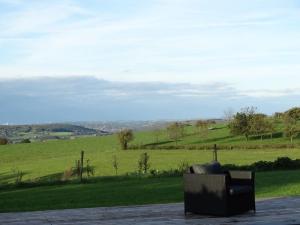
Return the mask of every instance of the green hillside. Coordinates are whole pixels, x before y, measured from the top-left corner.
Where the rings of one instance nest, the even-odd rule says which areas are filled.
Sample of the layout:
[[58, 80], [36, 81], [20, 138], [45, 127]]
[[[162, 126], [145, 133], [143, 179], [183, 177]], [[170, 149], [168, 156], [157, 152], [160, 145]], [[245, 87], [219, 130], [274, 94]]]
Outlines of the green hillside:
[[[295, 138], [293, 146], [289, 145], [289, 140], [282, 135], [279, 123], [273, 139], [266, 135], [263, 140], [254, 136], [247, 142], [244, 136], [232, 136], [225, 124], [216, 124], [209, 129], [205, 137], [199, 134], [195, 126], [186, 126], [184, 135], [176, 145], [175, 141], [170, 139], [166, 130], [134, 132], [135, 139], [128, 145], [131, 149], [121, 150], [116, 135], [96, 137], [84, 137], [71, 140], [55, 140], [22, 144], [0, 145], [0, 212], [72, 208], [156, 203], [177, 202], [182, 201], [182, 181], [180, 177], [152, 177], [148, 178], [127, 176], [120, 176], [129, 173], [136, 172], [138, 168], [138, 160], [143, 152], [147, 152], [150, 156], [150, 169], [163, 170], [178, 169], [183, 162], [190, 164], [197, 163], [205, 163], [212, 160], [212, 150], [187, 150], [192, 146], [211, 146], [216, 143], [220, 146], [229, 145], [236, 146], [231, 150], [218, 150], [218, 160], [223, 164], [247, 165], [261, 160], [272, 161], [280, 157], [288, 156], [292, 159], [300, 159], [299, 139]], [[256, 196], [261, 197], [288, 196], [300, 194], [299, 171], [282, 171], [258, 172], [256, 181], [257, 189]], [[64, 184], [58, 184], [57, 181], [61, 180], [64, 172], [75, 165], [75, 161], [79, 159], [81, 150], [85, 150], [85, 160], [90, 159], [90, 165], [95, 166], [95, 175], [88, 184], [81, 184], [76, 181]], [[28, 182], [34, 185], [16, 187], [8, 184], [14, 184], [16, 180], [16, 170], [24, 173], [23, 181]], [[115, 155], [119, 165], [118, 176], [116, 176], [112, 161]], [[253, 149], [245, 149], [251, 145]]]
[[[25, 173], [24, 180], [41, 178], [46, 179], [57, 176], [74, 165], [75, 161], [79, 159], [81, 150], [85, 150], [86, 159], [90, 159], [90, 164], [95, 166], [95, 176], [101, 176], [114, 175], [115, 173], [112, 165], [113, 155], [117, 157], [119, 164], [119, 174], [123, 174], [133, 172], [137, 170], [137, 162], [141, 153], [147, 151], [150, 157], [151, 168], [161, 170], [176, 169], [181, 162], [198, 163], [209, 162], [212, 158], [212, 152], [209, 150], [188, 150], [184, 149], [168, 150], [154, 150], [148, 149], [126, 150], [120, 150], [117, 138], [114, 134], [110, 136], [80, 138], [73, 140], [55, 140], [25, 144], [15, 144], [0, 146], [0, 180], [2, 183], [11, 182], [13, 177], [12, 170], [19, 170]], [[273, 160], [281, 156], [287, 156], [291, 158], [300, 158], [300, 152], [297, 148], [293, 149], [272, 149], [273, 145], [285, 143], [288, 144], [289, 140], [279, 135], [271, 139], [266, 137], [263, 141], [252, 138], [247, 143], [244, 137], [240, 136], [236, 137], [231, 136], [227, 127], [223, 124], [217, 124], [213, 130], [210, 130], [205, 138], [199, 136], [196, 132], [196, 128], [192, 126], [187, 126], [184, 137], [178, 142], [178, 146], [202, 145], [203, 144], [211, 146], [215, 143], [220, 144], [226, 144], [244, 146], [250, 145], [271, 144], [270, 148], [264, 149], [225, 150], [219, 151], [219, 159], [221, 163], [242, 164], [248, 164], [260, 160]], [[155, 131], [145, 131], [143, 132], [136, 132], [134, 141], [130, 144], [131, 146], [138, 145], [145, 146], [154, 144], [163, 148], [169, 146], [175, 146], [175, 142], [169, 139], [166, 131], [161, 131], [157, 138]], [[299, 139], [295, 139], [295, 143], [299, 143]]]

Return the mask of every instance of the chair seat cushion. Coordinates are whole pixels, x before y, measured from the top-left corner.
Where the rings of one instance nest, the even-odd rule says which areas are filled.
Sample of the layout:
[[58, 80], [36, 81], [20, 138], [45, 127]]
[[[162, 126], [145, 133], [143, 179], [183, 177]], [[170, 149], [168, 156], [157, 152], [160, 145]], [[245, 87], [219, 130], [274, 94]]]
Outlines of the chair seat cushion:
[[252, 191], [252, 187], [249, 185], [231, 185], [229, 189], [230, 196], [231, 195], [236, 195], [250, 193]]

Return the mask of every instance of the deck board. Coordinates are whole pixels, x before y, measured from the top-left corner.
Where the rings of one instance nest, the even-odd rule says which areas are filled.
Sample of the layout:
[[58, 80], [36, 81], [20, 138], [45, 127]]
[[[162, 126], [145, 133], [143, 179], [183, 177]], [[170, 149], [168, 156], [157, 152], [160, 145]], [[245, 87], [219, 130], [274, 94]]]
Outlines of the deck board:
[[147, 225], [170, 224], [185, 224], [192, 225], [207, 224], [211, 225], [220, 224], [224, 225], [235, 224], [247, 225], [251, 224], [278, 225], [300, 225], [300, 197], [290, 197], [286, 198], [281, 198], [262, 200], [256, 201], [257, 211], [255, 214], [251, 212], [242, 215], [226, 218], [191, 215], [183, 216], [183, 203], [149, 205], [141, 206], [119, 207], [108, 207], [90, 208], [78, 209], [56, 210], [31, 212], [11, 213], [0, 213], [0, 224], [13, 225], [35, 225], [39, 224], [64, 225], [68, 224], [77, 225], [92, 225], [96, 224], [111, 225], [119, 224], [130, 225], [134, 224]]

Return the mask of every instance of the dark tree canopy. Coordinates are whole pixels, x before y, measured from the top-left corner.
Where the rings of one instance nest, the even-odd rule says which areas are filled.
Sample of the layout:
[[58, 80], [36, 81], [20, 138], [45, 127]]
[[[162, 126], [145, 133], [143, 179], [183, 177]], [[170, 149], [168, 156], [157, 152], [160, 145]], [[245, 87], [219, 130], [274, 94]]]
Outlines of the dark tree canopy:
[[1, 137], [0, 138], [0, 145], [5, 145], [9, 143], [7, 142], [9, 142], [7, 138]]

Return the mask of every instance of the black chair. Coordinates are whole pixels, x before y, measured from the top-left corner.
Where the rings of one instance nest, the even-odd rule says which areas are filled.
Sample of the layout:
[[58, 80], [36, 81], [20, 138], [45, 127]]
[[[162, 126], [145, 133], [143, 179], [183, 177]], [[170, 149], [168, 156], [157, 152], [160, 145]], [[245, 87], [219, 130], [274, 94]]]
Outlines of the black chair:
[[191, 213], [218, 216], [230, 216], [246, 212], [250, 210], [255, 211], [255, 189], [254, 180], [255, 176], [254, 172], [248, 171], [231, 171], [223, 172], [220, 165], [216, 162], [209, 165], [194, 165], [183, 175], [184, 183], [184, 208], [185, 214], [189, 212]]

